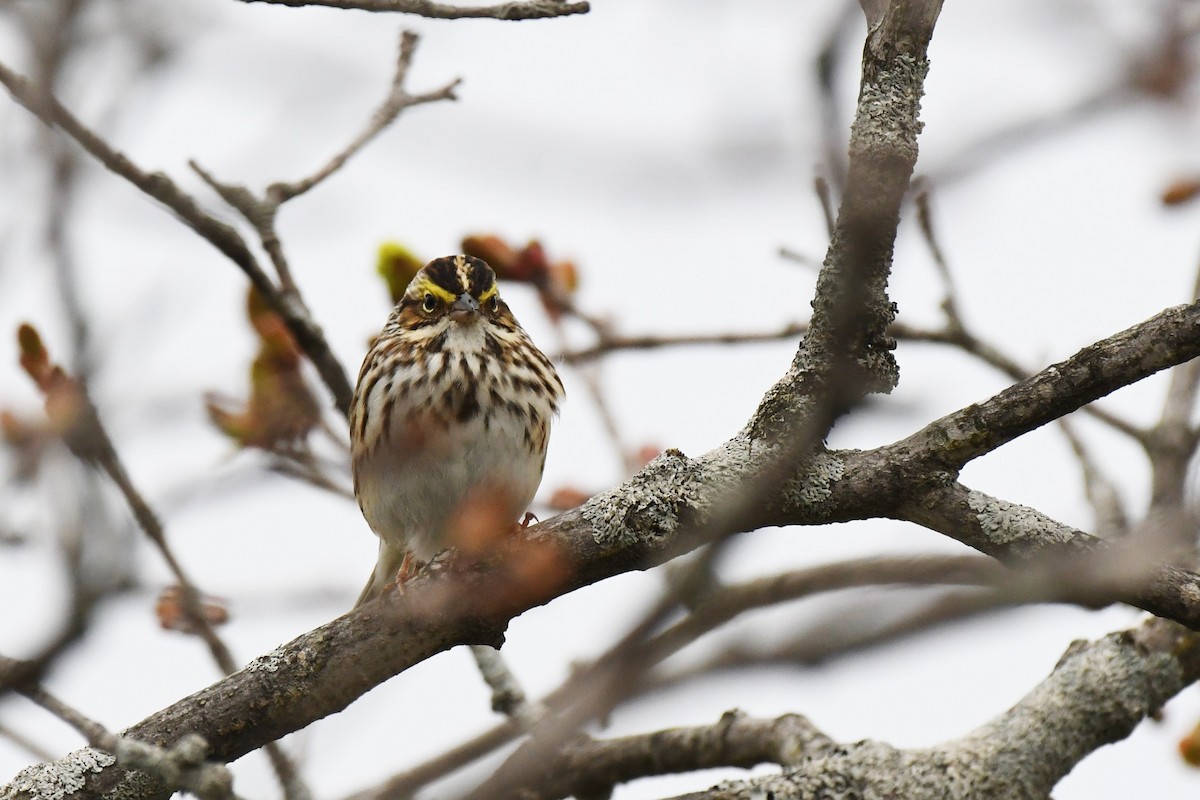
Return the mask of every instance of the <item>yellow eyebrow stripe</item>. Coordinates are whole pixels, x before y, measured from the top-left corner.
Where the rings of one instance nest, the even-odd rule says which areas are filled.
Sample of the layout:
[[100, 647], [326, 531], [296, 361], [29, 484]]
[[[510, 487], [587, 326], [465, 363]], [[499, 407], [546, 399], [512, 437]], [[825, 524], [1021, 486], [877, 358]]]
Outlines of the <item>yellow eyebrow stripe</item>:
[[452, 304], [456, 299], [455, 295], [436, 284], [427, 278], [423, 278], [418, 287], [418, 292], [431, 294], [447, 304]]
[[498, 293], [498, 286], [494, 283], [480, 295], [479, 300], [482, 303]]

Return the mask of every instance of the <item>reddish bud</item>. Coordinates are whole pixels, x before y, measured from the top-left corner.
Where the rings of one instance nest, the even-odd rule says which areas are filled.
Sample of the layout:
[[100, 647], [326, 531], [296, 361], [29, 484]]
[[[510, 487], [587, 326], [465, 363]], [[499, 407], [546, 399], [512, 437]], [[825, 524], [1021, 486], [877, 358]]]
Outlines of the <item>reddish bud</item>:
[[579, 506], [586, 502], [592, 495], [575, 487], [565, 486], [555, 490], [547, 502], [547, 506], [555, 511], [565, 511]]
[[37, 330], [31, 324], [23, 323], [18, 327], [17, 338], [20, 353], [19, 360], [20, 365], [41, 389], [45, 390], [51, 371], [48, 353]]
[[568, 295], [572, 294], [578, 289], [579, 283], [578, 269], [572, 261], [561, 261], [550, 265], [550, 278], [561, 293]]
[[234, 402], [212, 395], [206, 396], [205, 403], [209, 419], [218, 429], [244, 447], [256, 447], [272, 451], [287, 451], [320, 423], [320, 407], [303, 376], [301, 352], [285, 322], [266, 302], [258, 291], [251, 288], [247, 300], [247, 315], [260, 340], [259, 350], [250, 368], [250, 396], [242, 409]]
[[18, 481], [29, 481], [35, 477], [43, 455], [52, 433], [45, 424], [23, 419], [6, 409], [0, 411], [0, 439], [10, 450], [15, 462], [14, 478]]
[[1194, 767], [1200, 767], [1200, 726], [1199, 726], [1180, 741], [1178, 746], [1180, 754], [1186, 763]]
[[654, 445], [647, 444], [640, 447], [634, 455], [634, 461], [639, 469], [649, 463], [656, 458], [662, 453], [662, 449]]
[[1160, 198], [1162, 203], [1167, 206], [1173, 206], [1182, 205], [1194, 199], [1200, 191], [1200, 178], [1186, 178], [1174, 181], [1164, 190]]
[[531, 240], [526, 246], [519, 251], [507, 274], [502, 276], [514, 281], [531, 283], [535, 285], [541, 285], [549, 279], [549, 264], [543, 247], [539, 241]]
[[448, 528], [450, 541], [467, 559], [477, 559], [495, 550], [497, 544], [510, 533], [513, 527], [513, 521], [509, 515], [513, 504], [510, 492], [492, 487], [482, 487], [466, 497], [456, 510]]
[[492, 234], [474, 235], [465, 237], [461, 243], [462, 253], [479, 258], [487, 262], [500, 277], [506, 277], [516, 259], [517, 253], [510, 245], [499, 236]]
[[[169, 586], [160, 593], [155, 606], [155, 614], [162, 628], [190, 634], [196, 633], [199, 629], [194, 619], [188, 614], [183, 601], [183, 593], [180, 586]], [[230, 616], [225, 599], [202, 595], [198, 600], [200, 613], [210, 626], [222, 625], [229, 620]]]

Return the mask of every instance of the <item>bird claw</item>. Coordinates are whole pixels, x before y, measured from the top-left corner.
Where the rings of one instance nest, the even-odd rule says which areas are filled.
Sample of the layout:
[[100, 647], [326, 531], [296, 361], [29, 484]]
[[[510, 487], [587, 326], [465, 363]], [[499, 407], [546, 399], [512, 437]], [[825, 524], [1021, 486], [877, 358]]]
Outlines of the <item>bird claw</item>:
[[531, 512], [527, 511], [519, 524], [521, 529], [524, 530], [528, 528], [531, 523], [531, 521], [535, 523], [540, 521], [536, 515]]
[[405, 584], [414, 577], [421, 567], [421, 563], [414, 558], [411, 553], [406, 553], [398, 570], [393, 580], [386, 585], [383, 590], [383, 594], [386, 595], [394, 592], [401, 596], [405, 594]]

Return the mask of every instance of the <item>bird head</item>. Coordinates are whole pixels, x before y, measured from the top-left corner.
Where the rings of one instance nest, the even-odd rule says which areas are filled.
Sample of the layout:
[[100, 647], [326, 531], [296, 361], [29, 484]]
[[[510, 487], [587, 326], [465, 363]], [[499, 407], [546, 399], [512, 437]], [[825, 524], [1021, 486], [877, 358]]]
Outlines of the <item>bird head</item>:
[[409, 285], [400, 304], [411, 308], [416, 318], [431, 323], [446, 319], [461, 325], [473, 325], [483, 319], [507, 313], [507, 308], [499, 296], [494, 272], [484, 260], [466, 255], [455, 255], [434, 259], [418, 272]]

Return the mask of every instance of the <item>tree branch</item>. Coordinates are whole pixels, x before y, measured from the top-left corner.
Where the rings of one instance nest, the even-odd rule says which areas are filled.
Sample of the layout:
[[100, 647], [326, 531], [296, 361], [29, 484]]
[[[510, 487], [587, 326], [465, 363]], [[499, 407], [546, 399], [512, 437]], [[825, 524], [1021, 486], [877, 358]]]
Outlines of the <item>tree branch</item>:
[[424, 17], [444, 19], [479, 18], [489, 18], [501, 20], [520, 20], [550, 18], [587, 13], [590, 9], [589, 2], [570, 2], [566, 0], [525, 0], [521, 2], [505, 2], [489, 6], [460, 6], [424, 0], [240, 0], [245, 3], [260, 2], [293, 7], [314, 6], [382, 12], [409, 13]]
[[579, 798], [607, 798], [615, 786], [638, 778], [722, 767], [751, 768], [764, 762], [790, 766], [830, 750], [835, 744], [804, 717], [790, 713], [775, 719], [754, 719], [737, 710], [723, 715], [715, 725], [662, 730], [651, 733], [606, 740], [583, 739], [566, 746], [558, 758], [550, 760], [531, 791], [528, 787], [520, 796], [529, 800], [551, 800], [573, 796]]
[[281, 293], [258, 263], [246, 243], [235, 229], [204, 211], [192, 196], [184, 192], [163, 172], [145, 172], [87, 127], [46, 91], [0, 62], [0, 81], [17, 101], [49, 127], [62, 130], [107, 168], [171, 210], [185, 224], [237, 265], [285, 322], [300, 346], [313, 363], [344, 414], [348, 414], [353, 391], [344, 369], [330, 348], [320, 327], [302, 306]]
[[1169, 308], [1143, 322], [1081, 350], [1069, 358], [1009, 387], [986, 401], [952, 413], [894, 445], [898, 459], [907, 456], [923, 459], [922, 467], [935, 467], [954, 474], [966, 463], [1118, 389], [1164, 369], [1181, 364], [1200, 355], [1200, 303]]
[[676, 800], [748, 800], [765, 797], [787, 800], [821, 797], [830, 800], [857, 800], [864, 797], [902, 797], [908, 800], [975, 800], [981, 797], [1002, 797], [1012, 800], [1045, 800], [1056, 783], [1090, 752], [1128, 736], [1139, 723], [1200, 676], [1200, 648], [1196, 635], [1169, 622], [1151, 619], [1138, 629], [1112, 634], [1096, 641], [1073, 643], [1051, 674], [1011, 709], [965, 737], [923, 750], [902, 750], [871, 740], [840, 746], [780, 775], [721, 784], [709, 790], [682, 796]]

